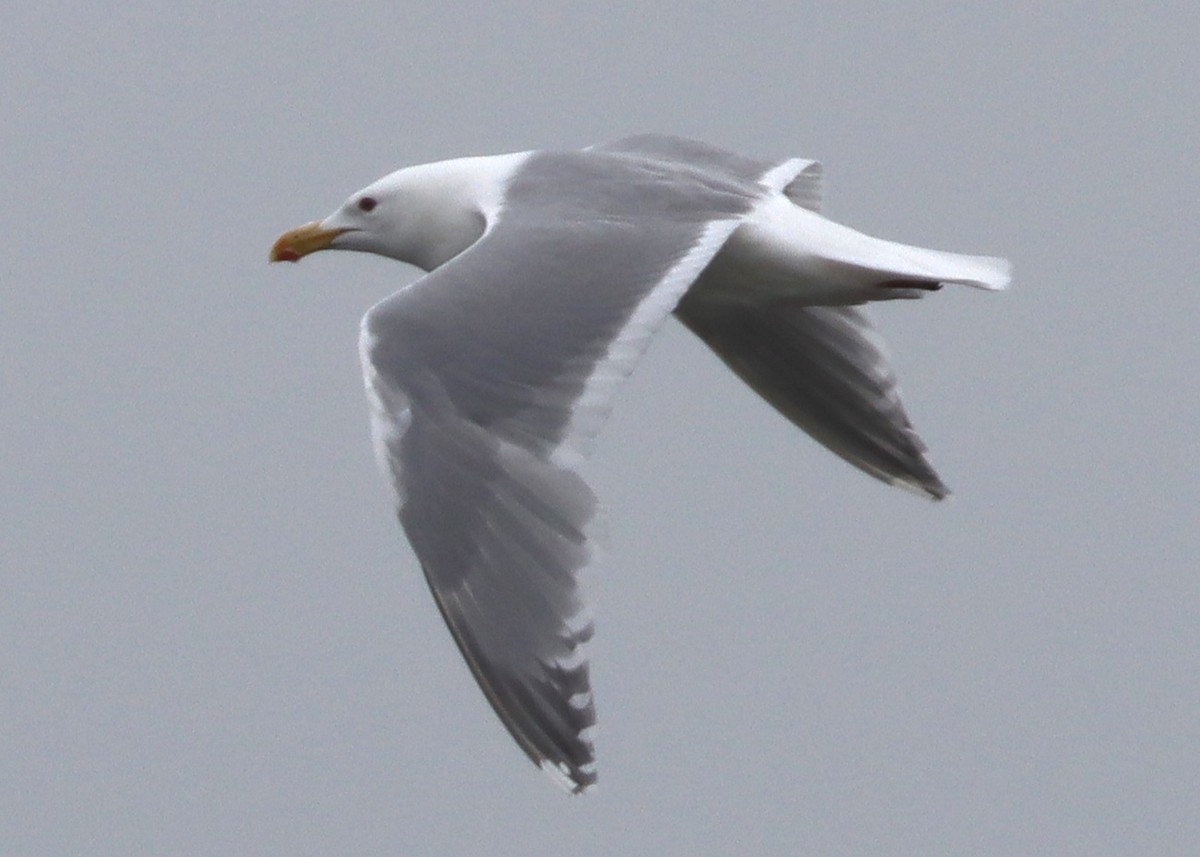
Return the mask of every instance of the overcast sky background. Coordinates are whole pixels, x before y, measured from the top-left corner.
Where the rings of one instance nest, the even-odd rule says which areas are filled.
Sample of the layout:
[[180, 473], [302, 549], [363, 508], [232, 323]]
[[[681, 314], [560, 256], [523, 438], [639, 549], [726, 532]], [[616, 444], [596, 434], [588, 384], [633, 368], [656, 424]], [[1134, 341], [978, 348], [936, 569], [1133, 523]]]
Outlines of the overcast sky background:
[[[1184, 855], [1200, 843], [1200, 490], [1197, 485], [1200, 174], [1200, 8], [1183, 4], [907, 4], [892, 13], [868, 4], [648, 4], [643, 0], [565, 12], [558, 3], [215, 3], [195, 12], [148, 2], [16, 4], [0, 28], [0, 410], [0, 854], [10, 857], [177, 855], [768, 855]], [[826, 214], [871, 234], [936, 248], [1008, 256], [1016, 266], [1013, 290], [999, 295], [948, 289], [921, 302], [877, 307], [914, 418], [955, 498], [935, 505], [866, 479], [777, 417], [676, 322], [670, 322], [622, 393], [586, 473], [609, 509], [609, 562], [589, 587], [599, 626], [592, 652], [600, 718], [598, 790], [571, 800], [526, 762], [485, 703], [442, 625], [374, 467], [356, 349], [358, 317], [415, 271], [359, 254], [323, 254], [296, 266], [267, 267], [267, 249], [280, 231], [326, 214], [353, 190], [402, 165], [470, 154], [585, 145], [645, 129], [685, 134], [767, 158], [804, 155], [826, 164]]]

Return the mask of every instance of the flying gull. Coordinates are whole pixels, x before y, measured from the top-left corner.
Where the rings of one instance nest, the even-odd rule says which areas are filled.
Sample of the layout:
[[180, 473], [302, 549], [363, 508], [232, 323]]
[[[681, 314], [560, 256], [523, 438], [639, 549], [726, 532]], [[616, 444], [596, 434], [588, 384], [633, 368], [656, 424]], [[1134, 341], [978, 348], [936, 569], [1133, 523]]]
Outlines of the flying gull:
[[579, 151], [537, 151], [453, 160], [400, 169], [355, 193], [330, 216], [283, 234], [271, 249], [271, 261], [294, 261], [323, 249], [366, 251], [410, 263], [429, 273], [371, 308], [362, 320], [359, 345], [377, 453], [398, 497], [398, 514], [442, 615], [484, 694], [524, 752], [569, 791], [580, 793], [596, 781], [592, 739], [595, 714], [584, 647], [593, 630], [578, 591], [577, 576], [594, 558], [587, 526], [596, 513], [596, 497], [576, 471], [610, 410], [613, 395], [668, 315], [673, 313], [776, 410], [833, 452], [870, 475], [938, 500], [947, 494], [902, 406], [884, 345], [859, 305], [872, 301], [920, 297], [948, 283], [998, 291], [1008, 284], [1011, 266], [1001, 259], [953, 254], [875, 239], [820, 216], [822, 169], [812, 160], [760, 161], [694, 141], [646, 134]]

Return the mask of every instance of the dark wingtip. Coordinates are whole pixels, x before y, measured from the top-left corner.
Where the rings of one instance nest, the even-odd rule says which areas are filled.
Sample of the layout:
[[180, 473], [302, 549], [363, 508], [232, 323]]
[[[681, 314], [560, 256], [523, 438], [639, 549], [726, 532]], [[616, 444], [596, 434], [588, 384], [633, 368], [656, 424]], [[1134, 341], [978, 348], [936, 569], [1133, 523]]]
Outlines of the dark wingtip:
[[882, 282], [877, 284], [878, 288], [891, 289], [913, 289], [932, 292], [940, 290], [943, 286], [942, 282], [933, 281], [915, 280], [895, 279]]

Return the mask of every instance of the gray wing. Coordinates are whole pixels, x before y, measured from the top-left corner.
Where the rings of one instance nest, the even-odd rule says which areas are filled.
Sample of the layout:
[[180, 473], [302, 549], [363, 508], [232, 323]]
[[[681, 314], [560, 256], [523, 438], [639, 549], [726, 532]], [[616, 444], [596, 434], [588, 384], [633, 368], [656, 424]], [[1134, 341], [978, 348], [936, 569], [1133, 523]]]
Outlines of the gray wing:
[[552, 160], [527, 169], [511, 183], [500, 218], [472, 248], [372, 309], [364, 319], [361, 347], [379, 453], [390, 470], [400, 499], [399, 515], [443, 616], [477, 681], [505, 725], [527, 755], [573, 792], [584, 789], [596, 780], [590, 731], [595, 715], [583, 645], [592, 633], [575, 581], [593, 555], [586, 528], [596, 509], [593, 493], [569, 466], [580, 458], [608, 411], [612, 389], [631, 371], [651, 335], [730, 234], [750, 202], [687, 186], [659, 188], [654, 199], [639, 199], [635, 183], [610, 165], [591, 173]]
[[819, 211], [822, 199], [823, 171], [819, 162], [800, 158], [771, 161], [752, 158], [700, 141], [675, 136], [658, 134], [640, 134], [598, 145], [593, 150], [613, 153], [637, 155], [676, 164], [692, 166], [702, 165], [714, 171], [739, 178], [744, 181], [760, 183], [772, 190], [781, 191], [796, 204], [813, 211]]
[[854, 466], [886, 482], [908, 488], [938, 500], [950, 493], [933, 469], [923, 444], [904, 410], [884, 343], [865, 314], [855, 307], [822, 307], [783, 303], [738, 307], [710, 304], [693, 291], [680, 305], [675, 314], [754, 390], [798, 427]]
[[[686, 295], [675, 314], [751, 387], [784, 416], [842, 458], [871, 475], [939, 499], [949, 494], [926, 456], [926, 449], [905, 413], [884, 344], [865, 313], [853, 307], [817, 307], [780, 303], [751, 306], [706, 300], [703, 283]], [[775, 162], [752, 159], [698, 141], [648, 133], [597, 146], [604, 151], [631, 153], [670, 162], [701, 163], [784, 193], [794, 204], [819, 213], [822, 196], [822, 169], [818, 162], [798, 158]]]

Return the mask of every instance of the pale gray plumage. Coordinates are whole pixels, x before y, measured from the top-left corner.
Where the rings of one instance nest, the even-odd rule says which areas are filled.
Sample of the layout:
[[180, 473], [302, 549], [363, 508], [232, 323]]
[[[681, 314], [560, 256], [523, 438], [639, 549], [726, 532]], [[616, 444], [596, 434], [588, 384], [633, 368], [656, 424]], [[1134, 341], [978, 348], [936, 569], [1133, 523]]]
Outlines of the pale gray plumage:
[[579, 152], [544, 152], [447, 162], [399, 171], [355, 194], [330, 218], [281, 236], [272, 258], [294, 260], [318, 248], [366, 250], [419, 264], [431, 273], [373, 307], [364, 319], [360, 346], [372, 409], [376, 446], [398, 492], [400, 518], [447, 624], [486, 696], [523, 750], [570, 789], [579, 792], [596, 780], [590, 729], [596, 720], [583, 646], [593, 633], [575, 582], [593, 554], [586, 530], [597, 505], [591, 490], [573, 470], [607, 415], [615, 386], [630, 372], [650, 337], [672, 311], [777, 410], [837, 454], [874, 476], [938, 498], [947, 495], [900, 403], [881, 340], [855, 303], [921, 295], [947, 281], [1001, 289], [1009, 279], [1006, 262], [959, 256], [869, 238], [819, 217], [821, 167], [808, 160], [757, 161], [698, 142], [647, 134]]

